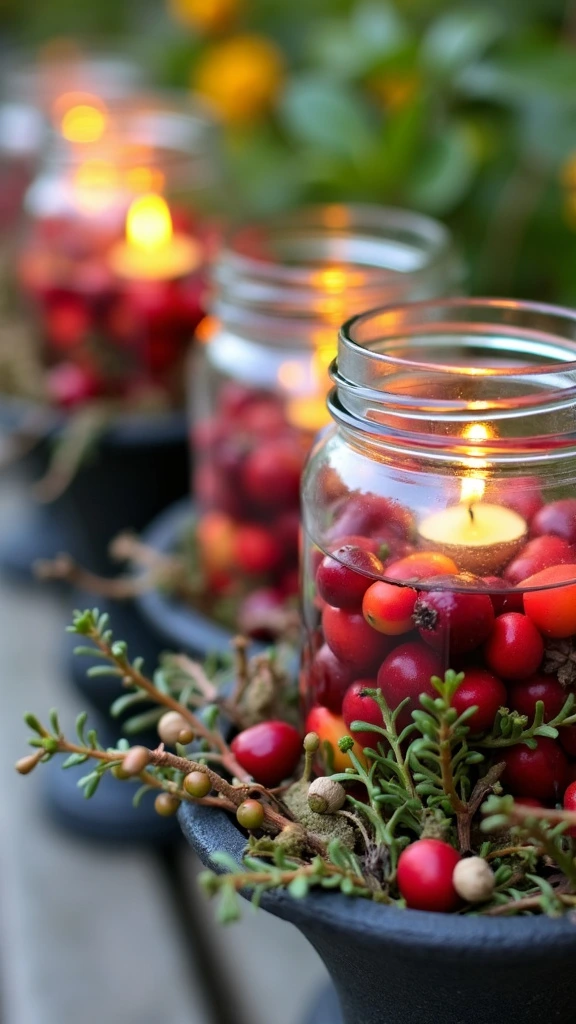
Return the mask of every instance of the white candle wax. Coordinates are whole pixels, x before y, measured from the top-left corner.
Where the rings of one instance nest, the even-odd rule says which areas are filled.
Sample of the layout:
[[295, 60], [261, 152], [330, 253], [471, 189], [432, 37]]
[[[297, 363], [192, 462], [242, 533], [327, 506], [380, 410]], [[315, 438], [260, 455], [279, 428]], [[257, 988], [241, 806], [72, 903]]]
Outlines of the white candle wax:
[[502, 569], [515, 555], [526, 539], [527, 523], [517, 512], [500, 505], [483, 502], [469, 505], [463, 503], [449, 507], [427, 517], [419, 526], [419, 534], [422, 544], [428, 549], [442, 552], [454, 560], [460, 571], [466, 571], [481, 575], [490, 575]]

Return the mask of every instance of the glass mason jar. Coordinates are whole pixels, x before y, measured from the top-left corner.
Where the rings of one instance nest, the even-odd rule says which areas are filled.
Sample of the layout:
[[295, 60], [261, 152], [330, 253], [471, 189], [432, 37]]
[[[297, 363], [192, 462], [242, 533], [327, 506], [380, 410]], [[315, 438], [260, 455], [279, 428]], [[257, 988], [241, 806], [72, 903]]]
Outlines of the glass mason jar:
[[[543, 701], [546, 720], [555, 719], [576, 682], [576, 313], [558, 308], [507, 300], [449, 299], [376, 310], [349, 320], [341, 330], [329, 406], [334, 425], [317, 441], [303, 479], [303, 611], [306, 637], [302, 674], [302, 692], [310, 728], [334, 744], [355, 719], [371, 720], [361, 689], [379, 687], [392, 709], [407, 699], [398, 721], [407, 726], [421, 693], [433, 694], [430, 679], [452, 669], [466, 675], [454, 701], [456, 708], [477, 707], [470, 721], [471, 733], [491, 732], [500, 707], [518, 711], [532, 724], [538, 699]], [[559, 738], [541, 738], [534, 752], [522, 744], [496, 751], [507, 764], [503, 779], [512, 793], [550, 803], [562, 798], [563, 788], [576, 773], [576, 725], [559, 729]], [[360, 746], [375, 746], [375, 734], [359, 734]]]
[[214, 244], [215, 214], [221, 194], [221, 167], [218, 126], [200, 103], [150, 96], [107, 106], [102, 134], [96, 140], [76, 142], [55, 140], [42, 169], [26, 195], [27, 222], [17, 267], [19, 289], [33, 315], [47, 370], [48, 397], [63, 406], [72, 406], [93, 397], [118, 397], [139, 402], [150, 397], [180, 405], [183, 398], [183, 363], [194, 331], [203, 314], [206, 266]]
[[[199, 554], [207, 588], [216, 596], [237, 597], [266, 585], [266, 599], [273, 608], [298, 590], [299, 483], [302, 467], [316, 431], [328, 423], [326, 400], [329, 383], [327, 369], [335, 352], [337, 328], [349, 314], [386, 302], [415, 300], [453, 292], [459, 272], [447, 230], [439, 223], [407, 211], [369, 206], [325, 205], [241, 229], [231, 237], [215, 265], [211, 328], [198, 348], [192, 383], [194, 424], [193, 435]], [[241, 628], [250, 628], [241, 614]]]
[[[71, 40], [48, 44], [34, 59], [29, 53], [12, 53], [4, 57], [0, 74], [0, 231], [17, 224], [26, 190], [30, 185], [49, 139], [49, 127], [65, 137], [70, 132], [96, 130], [108, 103], [127, 98], [143, 85], [141, 68], [124, 57], [111, 54], [85, 54]], [[93, 117], [91, 125], [86, 108], [92, 108]]]

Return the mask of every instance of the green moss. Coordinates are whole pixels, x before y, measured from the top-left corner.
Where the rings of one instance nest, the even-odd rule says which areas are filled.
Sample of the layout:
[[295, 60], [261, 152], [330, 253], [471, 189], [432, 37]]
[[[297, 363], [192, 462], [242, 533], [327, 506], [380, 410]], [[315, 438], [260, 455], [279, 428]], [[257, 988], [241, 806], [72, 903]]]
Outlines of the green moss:
[[353, 850], [356, 845], [356, 832], [349, 820], [340, 814], [330, 814], [320, 815], [310, 810], [307, 799], [309, 784], [302, 780], [292, 785], [283, 797], [283, 801], [294, 817], [298, 821], [304, 826], [309, 833], [326, 843], [337, 837], [346, 848]]

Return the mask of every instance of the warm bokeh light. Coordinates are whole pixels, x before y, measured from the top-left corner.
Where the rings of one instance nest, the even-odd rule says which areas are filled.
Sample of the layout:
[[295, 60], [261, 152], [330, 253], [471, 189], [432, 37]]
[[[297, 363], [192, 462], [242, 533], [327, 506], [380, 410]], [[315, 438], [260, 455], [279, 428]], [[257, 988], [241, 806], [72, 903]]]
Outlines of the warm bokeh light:
[[299, 396], [289, 400], [286, 405], [286, 416], [289, 422], [298, 429], [314, 433], [327, 424], [330, 419], [326, 405], [326, 399], [321, 396]]
[[207, 344], [211, 339], [219, 328], [219, 321], [214, 317], [206, 314], [200, 321], [196, 328], [194, 336], [196, 341], [201, 344]]
[[295, 392], [302, 389], [306, 384], [307, 375], [306, 370], [303, 364], [295, 360], [286, 360], [280, 366], [277, 373], [278, 381], [284, 389], [290, 392]]
[[73, 182], [76, 202], [79, 209], [86, 213], [97, 213], [109, 205], [111, 201], [115, 199], [119, 185], [119, 174], [115, 165], [108, 161], [95, 159], [83, 162], [78, 168], [75, 173]]
[[[484, 470], [489, 465], [487, 461], [475, 454], [475, 449], [470, 448], [470, 458], [466, 460], [466, 466], [472, 471], [470, 476], [463, 478], [461, 482], [461, 489], [460, 500], [470, 506], [482, 498], [486, 489], [486, 481], [482, 475], [476, 475], [476, 470]], [[494, 429], [486, 423], [471, 423], [466, 426], [462, 432], [464, 438], [476, 441], [488, 440], [496, 435]]]
[[59, 122], [62, 135], [70, 143], [84, 144], [96, 142], [100, 139], [106, 130], [107, 122], [107, 115], [105, 106], [97, 97], [89, 94], [75, 93], [69, 93], [61, 95], [54, 105], [54, 117]]
[[127, 169], [124, 176], [126, 185], [131, 192], [136, 193], [143, 193], [160, 192], [164, 186], [165, 182], [165, 174], [158, 168], [146, 166], [135, 166]]
[[173, 235], [172, 220], [168, 204], [161, 196], [151, 193], [136, 198], [132, 203], [127, 214], [126, 227], [126, 238], [129, 244], [142, 251], [152, 252], [169, 245]]

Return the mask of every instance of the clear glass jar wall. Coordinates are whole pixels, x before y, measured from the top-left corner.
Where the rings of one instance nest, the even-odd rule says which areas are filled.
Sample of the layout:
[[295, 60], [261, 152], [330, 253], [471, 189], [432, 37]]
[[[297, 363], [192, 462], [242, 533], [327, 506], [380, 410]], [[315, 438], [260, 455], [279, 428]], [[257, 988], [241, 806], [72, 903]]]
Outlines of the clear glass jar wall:
[[142, 69], [123, 55], [85, 52], [73, 40], [53, 40], [36, 54], [14, 51], [4, 54], [0, 71], [0, 229], [17, 225], [25, 193], [35, 174], [49, 139], [50, 128], [57, 135], [66, 136], [69, 130], [80, 127], [78, 112], [84, 111], [84, 131], [88, 126], [86, 112], [91, 106], [97, 119], [108, 105], [130, 97], [143, 86]]
[[406, 211], [365, 206], [327, 205], [236, 232], [221, 255], [215, 269], [212, 330], [199, 350], [192, 383], [194, 425], [193, 437], [199, 549], [207, 585], [214, 593], [235, 596], [265, 584], [273, 584], [272, 603], [296, 592], [299, 521], [299, 484], [302, 467], [316, 432], [329, 422], [325, 399], [329, 385], [327, 369], [336, 349], [337, 328], [349, 314], [389, 301], [407, 301], [449, 293], [457, 287], [458, 269], [447, 231], [438, 223]]
[[[401, 727], [409, 725], [420, 694], [435, 695], [430, 679], [452, 669], [465, 675], [453, 701], [458, 711], [477, 707], [469, 722], [472, 734], [497, 735], [499, 707], [515, 710], [531, 724], [542, 700], [545, 721], [556, 720], [576, 682], [576, 313], [550, 307], [508, 301], [455, 299], [381, 310], [350, 320], [342, 329], [329, 404], [334, 424], [314, 449], [303, 480], [303, 599], [306, 640], [302, 672], [302, 697], [308, 714], [307, 727], [332, 744], [338, 764], [338, 737], [349, 733], [352, 721], [383, 721], [366, 689], [379, 687], [392, 710], [406, 700], [398, 720]], [[506, 763], [502, 781], [509, 792], [547, 804], [561, 799], [565, 786], [576, 777], [576, 725], [569, 725], [529, 746], [483, 739], [487, 756]], [[377, 744], [376, 734], [356, 730], [357, 750]]]
[[[75, 138], [56, 138], [26, 198], [27, 218], [17, 269], [20, 292], [32, 312], [47, 366], [48, 396], [61, 405], [72, 405], [93, 397], [139, 398], [148, 394], [177, 404], [183, 400], [183, 363], [193, 332], [203, 314], [206, 267], [214, 245], [215, 215], [222, 192], [218, 126], [200, 104], [152, 96], [142, 96], [97, 110], [93, 107], [78, 116]], [[102, 117], [97, 139], [90, 134], [98, 112]]]

